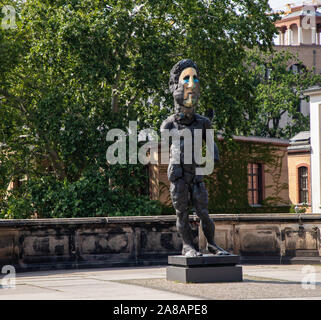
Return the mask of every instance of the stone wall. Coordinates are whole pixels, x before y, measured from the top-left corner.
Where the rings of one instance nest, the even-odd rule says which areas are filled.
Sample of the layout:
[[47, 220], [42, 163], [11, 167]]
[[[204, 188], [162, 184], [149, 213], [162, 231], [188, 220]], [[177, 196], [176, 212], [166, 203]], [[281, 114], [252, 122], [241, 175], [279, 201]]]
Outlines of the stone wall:
[[298, 59], [303, 62], [303, 63], [308, 69], [312, 70], [313, 67], [317, 68], [316, 69], [316, 73], [319, 74], [321, 73], [321, 46], [316, 45], [312, 45], [288, 46], [287, 46], [278, 45], [273, 47], [278, 51], [282, 51], [285, 50], [290, 52], [295, 55], [298, 55]]
[[[155, 216], [153, 217], [121, 217], [99, 218], [49, 219], [0, 220], [0, 266], [10, 264], [15, 266], [18, 272], [23, 271], [93, 267], [106, 267], [166, 264], [168, 255], [180, 254], [181, 242], [176, 232], [175, 216]], [[230, 251], [241, 255], [242, 263], [320, 263], [321, 246], [320, 241], [321, 215], [311, 214], [305, 214], [300, 217], [294, 214], [270, 214], [260, 215], [249, 214], [247, 215], [211, 215], [215, 222], [216, 228], [216, 239], [217, 243]], [[198, 231], [198, 220], [192, 216], [190, 217], [195, 238], [200, 240], [200, 248], [204, 247], [204, 237]]]

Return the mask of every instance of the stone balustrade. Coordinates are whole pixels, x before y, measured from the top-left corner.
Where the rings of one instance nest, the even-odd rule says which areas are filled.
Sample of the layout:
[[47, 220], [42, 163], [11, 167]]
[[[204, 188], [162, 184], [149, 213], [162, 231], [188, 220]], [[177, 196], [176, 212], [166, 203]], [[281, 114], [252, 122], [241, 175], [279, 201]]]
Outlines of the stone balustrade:
[[[112, 267], [146, 265], [159, 265], [166, 264], [168, 255], [176, 255], [180, 253], [181, 243], [176, 231], [176, 218], [174, 214], [165, 216], [80, 218], [58, 219], [0, 220], [0, 266], [7, 265], [15, 265], [17, 272], [22, 271], [100, 267]], [[241, 263], [320, 263], [321, 249], [320, 240], [321, 214], [304, 214], [300, 216], [296, 214], [216, 214], [210, 216], [215, 220], [216, 230], [216, 240], [219, 245], [236, 254], [241, 254]], [[204, 237], [199, 230], [199, 219], [191, 215], [190, 219], [195, 239], [199, 241], [201, 250], [205, 245]]]

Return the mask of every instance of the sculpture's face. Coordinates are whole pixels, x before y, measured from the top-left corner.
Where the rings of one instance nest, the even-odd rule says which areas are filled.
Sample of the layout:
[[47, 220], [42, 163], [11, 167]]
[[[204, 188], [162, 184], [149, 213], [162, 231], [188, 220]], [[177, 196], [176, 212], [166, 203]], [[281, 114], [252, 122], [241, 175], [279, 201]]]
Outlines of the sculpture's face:
[[183, 96], [182, 103], [185, 107], [189, 108], [194, 107], [197, 105], [200, 95], [200, 88], [199, 81], [196, 70], [192, 67], [188, 67], [181, 72], [179, 79], [179, 87], [183, 88]]

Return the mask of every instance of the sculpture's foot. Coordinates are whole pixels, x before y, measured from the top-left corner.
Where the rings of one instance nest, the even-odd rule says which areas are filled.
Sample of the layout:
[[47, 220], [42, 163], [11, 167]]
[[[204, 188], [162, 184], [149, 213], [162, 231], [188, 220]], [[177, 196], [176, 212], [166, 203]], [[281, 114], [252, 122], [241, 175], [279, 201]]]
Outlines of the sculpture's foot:
[[231, 255], [230, 253], [221, 248], [215, 244], [209, 244], [208, 242], [208, 251], [213, 254], [216, 255]]
[[188, 245], [184, 245], [183, 247], [182, 254], [183, 255], [187, 257], [193, 257], [202, 256], [202, 253], [199, 252], [192, 247]]

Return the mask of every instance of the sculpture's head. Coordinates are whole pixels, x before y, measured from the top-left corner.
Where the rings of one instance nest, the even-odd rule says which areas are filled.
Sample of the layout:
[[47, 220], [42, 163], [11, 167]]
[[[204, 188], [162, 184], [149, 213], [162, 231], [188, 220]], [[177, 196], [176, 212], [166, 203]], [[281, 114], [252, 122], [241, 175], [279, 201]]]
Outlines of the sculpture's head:
[[197, 106], [200, 95], [199, 73], [197, 65], [193, 61], [189, 59], [184, 59], [175, 64], [172, 69], [170, 73], [169, 87], [171, 92], [173, 95], [175, 103], [175, 111], [178, 113], [182, 113], [187, 117], [193, 114], [196, 106]]

